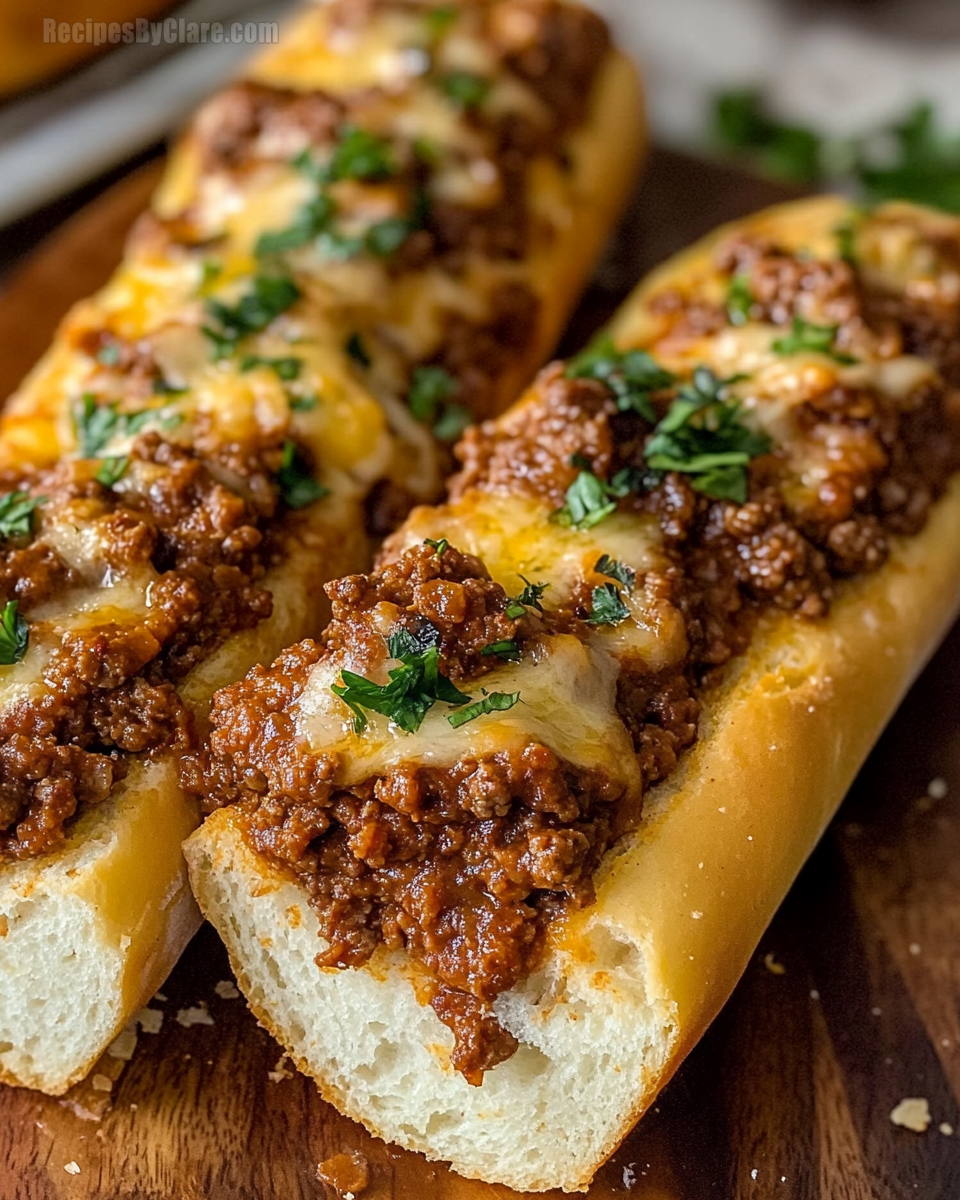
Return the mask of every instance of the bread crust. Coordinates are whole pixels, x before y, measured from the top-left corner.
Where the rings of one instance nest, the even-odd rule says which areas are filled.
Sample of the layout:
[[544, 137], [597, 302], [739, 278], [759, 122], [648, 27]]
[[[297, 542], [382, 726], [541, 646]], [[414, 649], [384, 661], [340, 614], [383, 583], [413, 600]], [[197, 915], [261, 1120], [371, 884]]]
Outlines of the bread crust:
[[[396, 1120], [384, 1123], [338, 1068], [332, 1052], [303, 1053], [304, 1040], [266, 1002], [262, 974], [242, 951], [236, 920], [265, 936], [254, 902], [225, 912], [215, 876], [228, 870], [245, 881], [250, 896], [279, 891], [307, 902], [306, 893], [244, 847], [233, 814], [218, 811], [186, 844], [191, 877], [201, 908], [222, 933], [256, 1014], [336, 1105], [375, 1133], [432, 1157], [447, 1159], [459, 1173], [524, 1190], [584, 1190], [707, 1028], [735, 987], [771, 918], [834, 813], [884, 725], [960, 610], [960, 479], [954, 478], [920, 535], [892, 540], [890, 559], [876, 573], [841, 583], [828, 618], [806, 623], [785, 615], [765, 617], [745, 654], [731, 664], [721, 688], [706, 697], [700, 740], [674, 775], [647, 795], [643, 822], [608, 854], [597, 878], [597, 901], [554, 929], [549, 959], [540, 976], [498, 1003], [497, 1016], [514, 1035], [544, 1052], [560, 1020], [588, 1022], [590, 1006], [602, 1009], [627, 957], [638, 962], [642, 986], [621, 996], [606, 1020], [607, 1069], [620, 1073], [635, 1026], [656, 1012], [663, 1038], [645, 1056], [596, 1138], [569, 1137], [548, 1162], [489, 1164], [479, 1147], [495, 1128], [505, 1145], [535, 1146], [544, 1134], [532, 1099], [539, 1082], [518, 1086], [498, 1112], [468, 1113], [471, 1090], [435, 1049], [432, 1056], [438, 1096], [463, 1102], [462, 1128], [454, 1138]], [[840, 199], [822, 198], [776, 209], [720, 230], [660, 270], [637, 292], [613, 324], [625, 344], [643, 344], [658, 318], [647, 308], [651, 295], [706, 271], [716, 244], [733, 232], [775, 232], [787, 225], [831, 230], [844, 208]], [[403, 973], [377, 959], [366, 968], [371, 987], [404, 989]], [[590, 1003], [574, 1011], [562, 985], [589, 975]], [[571, 1057], [581, 1052], [575, 1035], [559, 1051]], [[432, 1018], [437, 1044], [449, 1044], [439, 1020]], [[514, 1069], [508, 1062], [486, 1073], [488, 1081]], [[606, 952], [611, 939], [621, 948], [612, 957]]]

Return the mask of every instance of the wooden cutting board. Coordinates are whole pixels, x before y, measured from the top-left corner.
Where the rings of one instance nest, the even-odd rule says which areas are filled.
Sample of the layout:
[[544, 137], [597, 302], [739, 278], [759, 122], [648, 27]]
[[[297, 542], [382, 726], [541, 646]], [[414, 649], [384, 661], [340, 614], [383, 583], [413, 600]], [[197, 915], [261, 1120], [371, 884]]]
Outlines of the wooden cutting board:
[[[923, 675], [885, 735], [771, 927], [731, 1002], [645, 1119], [600, 1173], [589, 1197], [664, 1200], [958, 1200], [960, 1191], [960, 978], [960, 628]], [[278, 1047], [233, 996], [225, 954], [209, 928], [202, 930], [151, 1007], [163, 1017], [158, 1032], [141, 1031], [131, 1061], [112, 1060], [63, 1102], [0, 1086], [0, 1197], [4, 1200], [307, 1200], [333, 1196], [315, 1175], [318, 1162], [342, 1150], [360, 1150], [369, 1161], [372, 1181], [362, 1200], [490, 1200], [515, 1195], [507, 1189], [464, 1180], [416, 1155], [386, 1147], [322, 1102], [311, 1082], [285, 1070]], [[572, 325], [569, 344], [581, 343], [643, 271], [720, 221], [785, 197], [784, 191], [729, 170], [658, 152], [617, 245]], [[123, 233], [143, 204], [157, 173], [152, 167], [120, 185], [75, 219], [31, 260], [0, 299], [0, 396], [7, 393], [40, 354], [66, 305], [101, 283], [119, 257]], [[907, 1096], [927, 1100], [933, 1121], [925, 1134], [893, 1126], [889, 1114]], [[205, 1009], [205, 1023], [184, 1024], [187, 1009]]]

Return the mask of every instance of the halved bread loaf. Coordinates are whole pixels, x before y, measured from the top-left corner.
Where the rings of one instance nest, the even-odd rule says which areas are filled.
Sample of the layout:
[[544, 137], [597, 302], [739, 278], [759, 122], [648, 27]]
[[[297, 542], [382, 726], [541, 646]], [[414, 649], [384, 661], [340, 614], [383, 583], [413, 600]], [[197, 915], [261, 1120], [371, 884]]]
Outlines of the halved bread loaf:
[[[6, 407], [0, 431], [4, 499], [21, 489], [33, 507], [3, 542], [9, 644], [0, 680], [5, 805], [0, 897], [0, 1078], [58, 1094], [78, 1079], [167, 973], [198, 923], [179, 847], [198, 815], [176, 778], [181, 750], [203, 736], [212, 693], [323, 624], [322, 583], [369, 562], [369, 530], [438, 488], [445, 427], [503, 407], [549, 351], [634, 181], [643, 138], [642, 102], [633, 68], [611, 48], [602, 22], [574, 3], [468, 0], [454, 7], [379, 0], [359, 25], [354, 6], [341, 2], [313, 7], [234, 86], [207, 104], [176, 148], [152, 208], [133, 232], [123, 264], [105, 289], [67, 316], [51, 349]], [[551, 32], [547, 60], [533, 44], [546, 22]]]
[[[373, 905], [385, 856], [375, 824], [356, 821], [349, 803], [398, 807], [420, 821], [415, 781], [449, 767], [451, 737], [439, 703], [414, 735], [368, 710], [356, 724], [328, 695], [342, 665], [381, 681], [380, 668], [350, 640], [349, 601], [365, 604], [385, 639], [392, 620], [422, 621], [423, 601], [387, 604], [383, 575], [338, 591], [343, 607], [326, 650], [303, 651], [308, 668], [300, 683], [280, 664], [219, 698], [212, 752], [221, 768], [235, 762], [241, 803], [216, 810], [185, 845], [191, 880], [201, 908], [222, 935], [251, 1008], [331, 1102], [379, 1136], [453, 1165], [456, 1172], [524, 1190], [583, 1190], [708, 1026], [730, 994], [771, 918], [884, 725], [960, 608], [960, 484], [955, 476], [912, 536], [887, 535], [854, 578], [832, 577], [829, 615], [817, 593], [780, 591], [806, 618], [764, 606], [747, 644], [700, 693], [699, 741], [645, 798], [642, 820], [607, 851], [595, 876], [596, 897], [548, 924], [544, 951], [531, 972], [492, 1000], [492, 1014], [519, 1047], [472, 1086], [457, 1069], [454, 1036], [431, 1005], [457, 954], [427, 962], [406, 892], [388, 913], [417, 955], [379, 947], [366, 964], [346, 970], [312, 961], [331, 953], [330, 928], [352, 947], [342, 913], [353, 879], [368, 880]], [[824, 435], [835, 448], [848, 428], [860, 440], [866, 408], [846, 426], [806, 407], [872, 394], [907, 413], [920, 411], [931, 386], [945, 406], [932, 440], [956, 462], [956, 431], [943, 378], [956, 376], [955, 339], [924, 350], [903, 317], [913, 354], [874, 316], [888, 339], [880, 344], [851, 307], [847, 325], [826, 326], [812, 304], [834, 304], [849, 273], [837, 253], [836, 229], [852, 216], [843, 201], [826, 198], [784, 207], [725, 229], [654, 274], [613, 323], [615, 343], [565, 375], [550, 371], [519, 406], [467, 442], [466, 468], [448, 505], [417, 509], [384, 550], [384, 564], [423, 563], [423, 539], [445, 556], [444, 542], [482, 560], [510, 598], [521, 580], [548, 580], [560, 612], [569, 612], [568, 589], [600, 570], [599, 552], [609, 549], [625, 606], [608, 631], [579, 632], [595, 657], [628, 668], [627, 643], [660, 646], [656, 608], [643, 608], [640, 571], [660, 569], [644, 511], [601, 509], [611, 492], [599, 493], [578, 532], [569, 489], [566, 519], [529, 481], [566, 466], [566, 433], [580, 429], [582, 473], [605, 452], [596, 422], [617, 408], [585, 384], [578, 416], [569, 395], [578, 370], [614, 380], [618, 354], [645, 347], [680, 377], [702, 363], [701, 390], [725, 377], [753, 428], [777, 430], [781, 469], [800, 487], [817, 465], [810, 457]], [[510, 650], [522, 660], [458, 685], [476, 696], [521, 692], [510, 711], [490, 711], [454, 732], [460, 739], [459, 781], [493, 748], [542, 741], [572, 771], [605, 752], [593, 720], [600, 701], [573, 672], [552, 675], [554, 712], [535, 684], [569, 633]], [[915, 209], [883, 209], [857, 230], [860, 280], [888, 315], [913, 278], [949, 298], [951, 283], [929, 248], [960, 241], [957, 222]], [[271, 803], [305, 829], [312, 818], [306, 792], [286, 769], [294, 761], [304, 770], [313, 755], [325, 765], [315, 778], [318, 834], [299, 861], [285, 853], [263, 804]], [[790, 531], [778, 526], [746, 561], [765, 589]], [[338, 821], [350, 822], [338, 891], [324, 890], [333, 867], [321, 848]], [[270, 696], [250, 727], [249, 755], [228, 729], [261, 694]], [[725, 271], [742, 274], [755, 291], [728, 316]], [[731, 528], [763, 530], [759, 502], [729, 509]], [[807, 317], [760, 318], [786, 296]], [[289, 745], [272, 778], [270, 727]], [[607, 752], [624, 731], [611, 705]], [[392, 867], [400, 874], [417, 844], [412, 837]], [[768, 264], [778, 290], [757, 297]], [[242, 774], [255, 765], [263, 774], [244, 794]], [[633, 378], [649, 375], [650, 362], [633, 360]], [[453, 832], [475, 827], [458, 812]], [[734, 490], [729, 475], [709, 486]], [[823, 553], [845, 549], [837, 537]], [[842, 327], [853, 341], [834, 343]]]

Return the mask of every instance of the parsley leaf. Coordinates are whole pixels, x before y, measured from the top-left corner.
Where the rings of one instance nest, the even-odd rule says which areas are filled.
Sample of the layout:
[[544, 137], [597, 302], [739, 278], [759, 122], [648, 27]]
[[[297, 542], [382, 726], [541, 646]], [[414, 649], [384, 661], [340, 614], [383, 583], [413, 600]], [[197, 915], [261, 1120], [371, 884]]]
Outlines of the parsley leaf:
[[519, 648], [515, 640], [506, 640], [488, 645], [482, 649], [481, 656], [490, 657], [499, 657], [511, 661], [519, 661], [520, 657], [520, 653]]
[[588, 530], [602, 521], [616, 510], [617, 500], [627, 495], [632, 489], [632, 476], [629, 471], [620, 472], [608, 483], [598, 478], [583, 462], [581, 456], [575, 455], [573, 459], [574, 465], [581, 466], [580, 473], [567, 490], [563, 507], [550, 517], [553, 522], [582, 531]]
[[604, 554], [597, 562], [594, 569], [597, 573], [616, 580], [622, 584], [629, 592], [633, 587], [636, 581], [636, 571], [627, 565]]
[[743, 326], [748, 322], [755, 299], [750, 291], [748, 278], [745, 274], [739, 273], [731, 278], [728, 288], [726, 300], [726, 308], [729, 321], [736, 326]]
[[449, 4], [439, 6], [430, 10], [423, 15], [429, 35], [434, 39], [438, 39], [444, 35], [458, 18], [458, 10], [454, 5]]
[[113, 488], [126, 471], [129, 464], [129, 456], [116, 456], [103, 459], [95, 477], [96, 481], [108, 488]]
[[571, 379], [584, 378], [593, 379], [606, 384], [614, 393], [620, 411], [634, 411], [652, 423], [658, 419], [650, 398], [653, 394], [671, 386], [675, 381], [675, 377], [659, 365], [648, 352], [640, 350], [618, 351], [609, 336], [604, 336], [571, 362], [565, 373]]
[[520, 699], [520, 692], [510, 694], [498, 692], [492, 692], [481, 700], [457, 711], [446, 718], [455, 729], [459, 727], [489, 713], [507, 711], [516, 705]]
[[14, 491], [0, 495], [0, 537], [10, 540], [29, 537], [33, 532], [36, 508], [46, 501], [45, 497], [32, 498], [26, 491]]
[[149, 424], [155, 422], [163, 428], [171, 428], [182, 420], [180, 414], [172, 413], [166, 408], [146, 409], [131, 413], [119, 413], [117, 402], [104, 405], [97, 405], [96, 395], [85, 393], [74, 411], [74, 423], [82, 458], [94, 458], [115, 437], [130, 436], [140, 432]]
[[488, 96], [492, 86], [491, 81], [475, 74], [464, 70], [450, 71], [438, 79], [438, 85], [449, 100], [463, 111], [472, 111], [480, 107]]
[[546, 590], [550, 587], [550, 583], [532, 583], [521, 575], [525, 587], [518, 597], [511, 599], [505, 613], [508, 618], [516, 619], [525, 615], [526, 608], [531, 607], [541, 612], [543, 611], [541, 600]]
[[748, 466], [751, 459], [769, 451], [770, 439], [764, 434], [754, 432], [739, 421], [739, 406], [726, 400], [725, 393], [733, 379], [720, 380], [709, 368], [701, 366], [694, 371], [692, 383], [683, 385], [666, 415], [657, 426], [644, 451], [646, 462], [654, 471], [673, 471], [691, 475], [691, 486], [707, 496], [745, 503], [748, 493]]
[[29, 624], [18, 611], [18, 601], [7, 601], [0, 618], [0, 665], [7, 666], [13, 665], [23, 660], [27, 651], [29, 639]]
[[288, 393], [288, 401], [291, 412], [304, 412], [316, 410], [318, 403], [318, 398], [314, 395], [293, 395]]
[[411, 649], [414, 638], [404, 629], [405, 638], [396, 633], [387, 647], [401, 665], [388, 671], [389, 684], [381, 685], [345, 669], [341, 673], [342, 683], [331, 685], [331, 690], [354, 711], [354, 730], [359, 735], [366, 728], [367, 720], [364, 710], [376, 712], [387, 717], [407, 733], [414, 733], [419, 729], [429, 710], [437, 701], [458, 706], [470, 700], [469, 696], [459, 691], [446, 676], [439, 672], [439, 649], [434, 645], [423, 651]]
[[347, 353], [352, 360], [365, 369], [369, 369], [372, 363], [369, 353], [363, 340], [360, 334], [355, 332], [351, 335], [346, 344], [345, 348]]
[[423, 620], [415, 631], [402, 626], [397, 628], [388, 639], [388, 650], [391, 657], [397, 659], [402, 659], [407, 656], [419, 654], [439, 645], [440, 637], [440, 631], [428, 621]]
[[302, 206], [289, 226], [281, 230], [264, 232], [258, 238], [255, 247], [255, 254], [259, 257], [275, 256], [294, 250], [306, 244], [327, 228], [336, 211], [336, 207], [331, 197], [322, 192]]
[[463, 406], [455, 404], [448, 404], [433, 425], [433, 434], [439, 441], [448, 443], [456, 441], [473, 420], [473, 414]]
[[629, 615], [629, 610], [622, 597], [620, 591], [614, 583], [607, 583], [593, 590], [591, 612], [587, 619], [588, 623], [594, 625], [617, 625], [627, 619]]
[[170, 396], [183, 395], [187, 393], [189, 389], [185, 387], [179, 387], [172, 384], [162, 376], [159, 376], [153, 380], [152, 389], [153, 395], [165, 395]]
[[854, 357], [836, 350], [834, 344], [839, 325], [817, 325], [796, 316], [792, 320], [791, 333], [772, 342], [772, 349], [779, 355], [791, 355], [807, 351], [822, 353], [840, 364], [847, 365], [855, 364], [858, 360]]
[[338, 142], [329, 163], [329, 180], [336, 181], [349, 179], [361, 181], [380, 182], [396, 174], [397, 167], [388, 141], [368, 131], [355, 126], [346, 125], [341, 128]]
[[263, 330], [300, 298], [302, 292], [288, 276], [259, 274], [254, 277], [251, 290], [232, 306], [213, 299], [206, 301], [207, 312], [217, 325], [203, 327], [203, 333], [214, 343], [214, 359], [218, 360], [230, 354], [241, 340], [249, 335]]
[[320, 483], [311, 472], [296, 444], [291, 439], [284, 442], [281, 466], [276, 478], [282, 501], [289, 509], [298, 510], [306, 507], [329, 494], [329, 489]]
[[437, 558], [441, 557], [449, 546], [449, 541], [445, 538], [438, 540], [428, 538], [424, 540], [424, 544], [434, 549]]
[[265, 367], [273, 370], [281, 381], [288, 382], [294, 381], [298, 378], [303, 365], [303, 360], [296, 357], [269, 358], [256, 355], [246, 355], [241, 359], [240, 370], [245, 373], [260, 367]]
[[722, 149], [749, 153], [763, 173], [799, 183], [817, 183], [822, 177], [823, 139], [811, 129], [782, 122], [769, 116], [764, 106], [762, 96], [755, 88], [728, 90], [717, 96], [714, 103], [714, 137]]
[[460, 390], [459, 382], [444, 368], [437, 366], [421, 366], [414, 369], [407, 397], [408, 406], [415, 419], [433, 427], [436, 436], [449, 440], [455, 438], [470, 421], [471, 417], [467, 410], [458, 405], [447, 404]]
[[366, 233], [365, 244], [368, 251], [376, 257], [388, 257], [396, 253], [415, 229], [414, 223], [407, 217], [392, 217], [384, 219], [369, 226]]

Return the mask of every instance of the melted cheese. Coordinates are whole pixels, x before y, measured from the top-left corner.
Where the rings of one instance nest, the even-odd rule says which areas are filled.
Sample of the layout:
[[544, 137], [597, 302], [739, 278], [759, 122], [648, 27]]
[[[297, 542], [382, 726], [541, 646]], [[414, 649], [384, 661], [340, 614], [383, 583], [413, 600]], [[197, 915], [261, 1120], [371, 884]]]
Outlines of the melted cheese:
[[626, 564], [639, 575], [666, 567], [659, 525], [655, 517], [618, 512], [589, 530], [583, 532], [550, 522], [551, 507], [538, 498], [471, 491], [455, 504], [415, 511], [390, 546], [393, 554], [429, 539], [446, 538], [455, 548], [479, 557], [495, 580], [512, 596], [524, 590], [523, 576], [532, 581], [551, 583], [543, 599], [544, 608], [555, 609], [568, 602], [575, 587], [584, 579], [592, 578], [595, 565], [603, 553]]
[[[418, 732], [406, 734], [387, 718], [370, 712], [366, 730], [358, 735], [353, 729], [353, 713], [329, 688], [338, 682], [343, 661], [327, 660], [315, 667], [300, 700], [297, 719], [298, 731], [314, 751], [340, 757], [337, 779], [345, 787], [410, 762], [438, 768], [504, 751], [519, 752], [536, 741], [577, 766], [604, 771], [633, 794], [639, 794], [641, 782], [630, 738], [616, 712], [617, 663], [611, 656], [568, 635], [548, 638], [536, 653], [519, 662], [496, 669], [467, 691], [477, 700], [482, 699], [481, 685], [488, 692], [520, 693], [522, 701], [506, 712], [486, 714], [456, 729], [447, 720], [453, 709], [442, 703], [432, 706]], [[394, 665], [388, 659], [378, 673], [385, 682], [387, 666]]]

